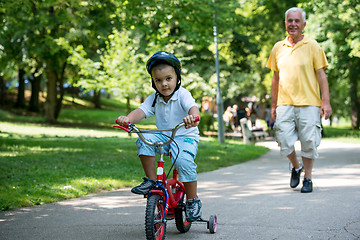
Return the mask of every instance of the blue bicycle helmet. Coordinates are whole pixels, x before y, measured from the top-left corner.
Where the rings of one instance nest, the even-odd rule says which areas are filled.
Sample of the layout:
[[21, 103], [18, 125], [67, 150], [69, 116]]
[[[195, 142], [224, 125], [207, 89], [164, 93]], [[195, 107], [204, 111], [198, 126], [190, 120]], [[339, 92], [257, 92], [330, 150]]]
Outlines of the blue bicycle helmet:
[[[151, 75], [151, 71], [154, 66], [161, 64], [167, 64], [173, 67], [177, 76], [177, 84], [175, 89], [174, 92], [178, 90], [181, 84], [181, 64], [177, 57], [174, 55], [170, 53], [163, 51], [161, 51], [156, 53], [151, 57], [150, 57], [146, 64], [146, 68], [149, 74]], [[152, 86], [156, 91], [158, 95], [162, 96], [162, 95], [156, 88], [154, 81], [152, 81]]]

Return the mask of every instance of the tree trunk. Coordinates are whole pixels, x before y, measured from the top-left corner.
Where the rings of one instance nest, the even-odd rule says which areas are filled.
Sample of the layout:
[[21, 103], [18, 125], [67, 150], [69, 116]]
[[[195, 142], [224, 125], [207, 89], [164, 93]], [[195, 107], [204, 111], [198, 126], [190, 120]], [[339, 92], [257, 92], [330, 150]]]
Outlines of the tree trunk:
[[65, 70], [67, 63], [66, 61], [65, 61], [62, 67], [62, 69], [59, 81], [59, 91], [60, 95], [59, 98], [57, 98], [55, 110], [55, 119], [57, 119], [59, 117], [61, 109], [62, 109], [62, 103], [65, 91], [64, 86], [64, 78]]
[[95, 105], [96, 110], [97, 109], [101, 109], [101, 90], [95, 91], [94, 89], [94, 96], [93, 101]]
[[47, 99], [45, 105], [45, 111], [48, 123], [56, 123], [55, 111], [56, 107], [57, 97], [57, 76], [55, 71], [51, 69], [49, 69], [51, 65], [48, 65], [47, 74]]
[[18, 88], [17, 101], [15, 105], [16, 108], [25, 108], [25, 81], [24, 77], [25, 75], [25, 71], [23, 69], [19, 69], [18, 74], [18, 84], [19, 82]]
[[5, 97], [6, 99], [5, 95], [6, 93], [5, 82], [3, 76], [0, 75], [0, 105], [3, 107], [5, 104]]
[[39, 112], [40, 108], [39, 99], [40, 87], [42, 76], [43, 75], [40, 75], [36, 77], [33, 74], [33, 80], [29, 81], [31, 82], [31, 96], [28, 110], [34, 112]]
[[350, 89], [351, 109], [351, 125], [352, 129], [359, 130], [360, 110], [360, 102], [358, 98], [358, 84], [359, 78], [358, 74], [359, 70], [357, 69], [360, 63], [360, 60], [353, 58], [349, 65], [350, 75], [349, 73], [350, 83]]
[[127, 115], [130, 113], [131, 109], [130, 101], [130, 97], [128, 95], [126, 98], [126, 111]]

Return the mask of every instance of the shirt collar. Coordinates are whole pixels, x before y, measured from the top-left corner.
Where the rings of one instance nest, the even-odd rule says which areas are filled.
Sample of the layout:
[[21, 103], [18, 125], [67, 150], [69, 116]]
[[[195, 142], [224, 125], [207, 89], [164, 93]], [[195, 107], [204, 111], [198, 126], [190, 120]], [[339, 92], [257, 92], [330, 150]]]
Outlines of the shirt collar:
[[[304, 35], [304, 38], [293, 47], [298, 46], [305, 44], [309, 42], [309, 38]], [[292, 46], [288, 39], [289, 37], [288, 35], [283, 41], [283, 45], [285, 45], [291, 47], [292, 47]]]

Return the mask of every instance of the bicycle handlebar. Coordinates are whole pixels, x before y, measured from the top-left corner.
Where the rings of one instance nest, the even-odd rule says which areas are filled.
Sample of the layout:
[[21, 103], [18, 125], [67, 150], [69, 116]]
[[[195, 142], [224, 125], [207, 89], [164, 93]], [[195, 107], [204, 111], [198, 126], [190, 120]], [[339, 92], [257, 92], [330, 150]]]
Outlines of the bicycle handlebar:
[[[157, 130], [141, 130], [137, 128], [134, 124], [128, 123], [126, 127], [125, 127], [118, 125], [113, 125], [113, 127], [122, 129], [123, 130], [129, 133], [133, 132], [136, 133], [143, 142], [151, 146], [164, 146], [170, 144], [170, 142], [174, 139], [176, 131], [180, 128], [184, 126], [186, 124], [183, 122], [181, 123], [178, 124], [178, 125], [171, 129], [161, 130], [155, 129]], [[153, 143], [148, 141], [144, 138], [143, 133], [156, 132], [162, 132], [164, 131], [171, 131], [172, 133], [170, 138], [169, 136], [169, 140], [163, 143], [161, 141], [160, 143], [158, 142]], [[198, 116], [197, 115], [194, 122], [196, 122], [200, 121], [200, 117]]]

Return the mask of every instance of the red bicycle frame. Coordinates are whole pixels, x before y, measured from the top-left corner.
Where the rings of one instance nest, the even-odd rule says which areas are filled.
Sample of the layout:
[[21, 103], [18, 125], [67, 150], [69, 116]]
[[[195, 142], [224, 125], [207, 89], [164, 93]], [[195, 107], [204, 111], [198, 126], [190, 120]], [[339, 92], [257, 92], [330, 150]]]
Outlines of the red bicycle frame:
[[[175, 128], [166, 130], [141, 130], [141, 131], [132, 124], [129, 123], [126, 127], [115, 125], [112, 127], [120, 128], [128, 132], [133, 132], [137, 133], [140, 139], [145, 143], [151, 146], [156, 146], [159, 150], [160, 158], [157, 162], [157, 181], [156, 185], [154, 189], [150, 191], [149, 196], [155, 194], [160, 195], [165, 198], [164, 205], [165, 209], [164, 213], [163, 220], [165, 220], [170, 206], [171, 210], [168, 217], [173, 218], [174, 210], [178, 206], [178, 202], [183, 196], [185, 192], [185, 188], [183, 183], [177, 180], [178, 172], [175, 168], [173, 171], [173, 176], [171, 179], [167, 179], [164, 168], [164, 154], [163, 147], [169, 144], [174, 138], [177, 130], [185, 125], [185, 123], [178, 124]], [[147, 141], [144, 137], [142, 133], [158, 132], [161, 131], [170, 131], [172, 132], [171, 136], [167, 142], [161, 143], [154, 143]], [[196, 117], [194, 122], [200, 121], [200, 117]]]

